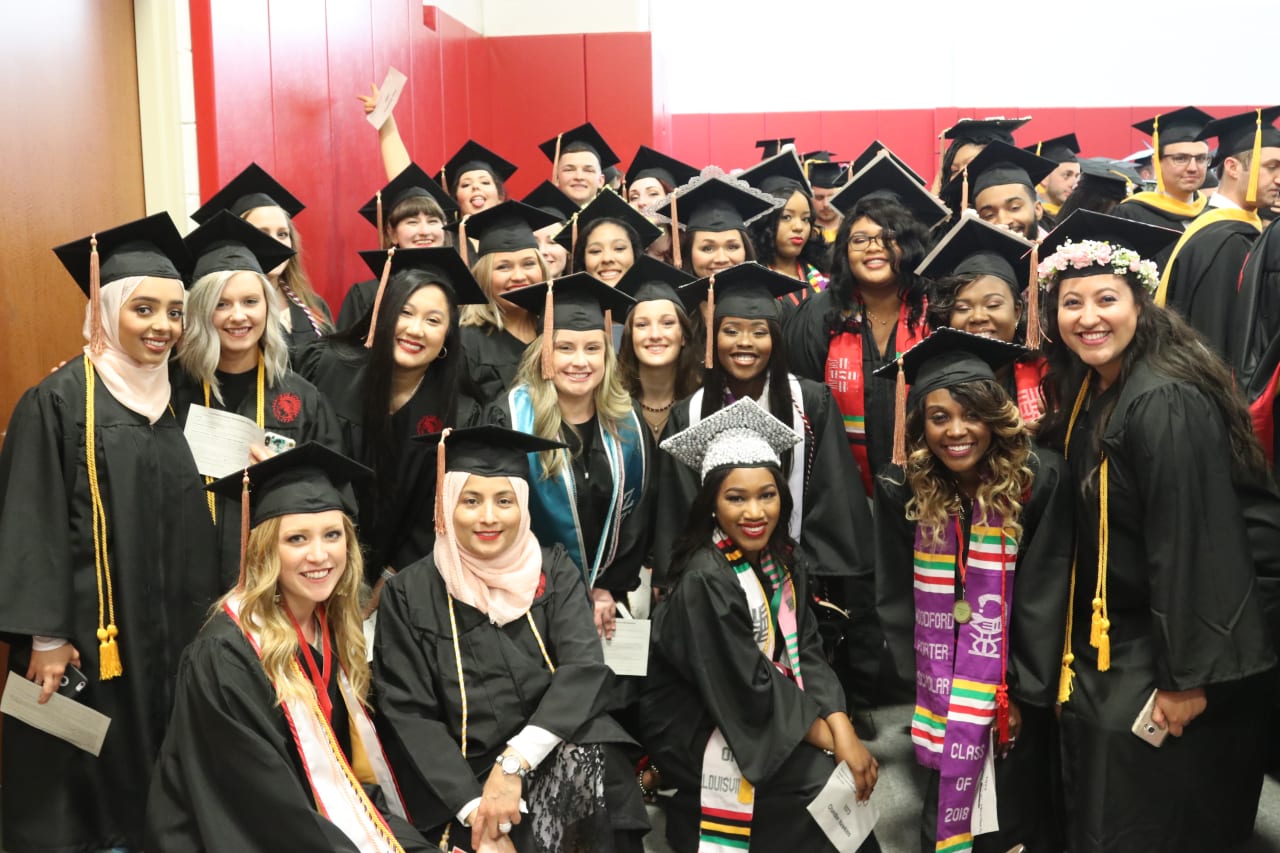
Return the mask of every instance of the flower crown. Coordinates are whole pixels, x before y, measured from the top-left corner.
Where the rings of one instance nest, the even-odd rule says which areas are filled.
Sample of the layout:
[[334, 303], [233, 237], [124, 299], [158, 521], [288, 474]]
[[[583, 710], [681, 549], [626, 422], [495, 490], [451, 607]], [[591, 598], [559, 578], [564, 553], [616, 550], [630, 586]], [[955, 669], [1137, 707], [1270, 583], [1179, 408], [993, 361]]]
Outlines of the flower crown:
[[1135, 251], [1103, 241], [1085, 240], [1077, 243], [1067, 240], [1053, 254], [1041, 261], [1037, 269], [1040, 286], [1047, 291], [1052, 290], [1057, 284], [1062, 272], [1071, 269], [1081, 270], [1093, 266], [1107, 267], [1117, 275], [1135, 274], [1139, 282], [1149, 293], [1153, 293], [1159, 285], [1159, 270], [1154, 262], [1143, 258]]

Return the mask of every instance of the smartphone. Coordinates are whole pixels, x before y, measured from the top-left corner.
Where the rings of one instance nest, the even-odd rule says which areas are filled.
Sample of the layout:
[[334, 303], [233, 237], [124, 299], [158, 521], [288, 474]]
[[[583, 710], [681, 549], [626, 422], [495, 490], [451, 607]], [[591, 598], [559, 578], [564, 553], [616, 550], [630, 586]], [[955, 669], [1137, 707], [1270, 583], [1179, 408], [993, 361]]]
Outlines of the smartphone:
[[65, 668], [61, 683], [56, 692], [71, 699], [78, 699], [88, 683], [86, 676], [73, 664], [68, 663]]
[[1153, 690], [1150, 696], [1135, 720], [1131, 729], [1133, 734], [1155, 747], [1161, 747], [1168, 734], [1168, 730], [1159, 726], [1153, 721], [1152, 716], [1155, 706], [1157, 691]]
[[294, 448], [297, 442], [293, 439], [269, 431], [264, 434], [264, 445], [276, 455]]

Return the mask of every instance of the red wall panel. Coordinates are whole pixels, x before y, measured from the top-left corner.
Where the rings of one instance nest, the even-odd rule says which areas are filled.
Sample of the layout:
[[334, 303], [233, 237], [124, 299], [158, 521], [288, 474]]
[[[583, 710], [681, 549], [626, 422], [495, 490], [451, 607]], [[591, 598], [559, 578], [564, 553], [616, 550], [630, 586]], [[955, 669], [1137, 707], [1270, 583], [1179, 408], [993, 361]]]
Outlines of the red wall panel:
[[[654, 133], [654, 99], [651, 76], [648, 71], [652, 49], [648, 35], [641, 33], [602, 33], [586, 35], [584, 39], [584, 67], [586, 71], [586, 117], [590, 119], [622, 160], [620, 167], [625, 171], [640, 144], [650, 144]], [[637, 109], [638, 104], [647, 104], [649, 109]], [[618, 97], [619, 92], [626, 92], [628, 97]]]

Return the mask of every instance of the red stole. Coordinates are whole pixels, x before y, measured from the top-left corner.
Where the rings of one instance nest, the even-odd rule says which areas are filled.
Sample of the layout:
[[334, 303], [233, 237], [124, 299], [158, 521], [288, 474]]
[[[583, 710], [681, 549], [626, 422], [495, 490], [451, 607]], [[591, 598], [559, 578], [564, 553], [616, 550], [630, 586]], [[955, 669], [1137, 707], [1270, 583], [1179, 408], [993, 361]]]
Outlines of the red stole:
[[[850, 448], [858, 464], [864, 487], [868, 498], [873, 494], [873, 476], [867, 450], [865, 422], [865, 381], [863, 351], [863, 318], [860, 312], [856, 313], [832, 331], [826, 360], [825, 379], [836, 401], [841, 414]], [[927, 331], [923, 322], [913, 331], [907, 326], [908, 304], [903, 301], [895, 329], [895, 358], [921, 341], [926, 335]]]
[[1041, 386], [1042, 377], [1047, 370], [1047, 361], [1041, 356], [1030, 360], [1017, 362], [1013, 365], [1016, 393], [1016, 403], [1022, 419], [1028, 423], [1036, 423], [1045, 413], [1045, 404]]

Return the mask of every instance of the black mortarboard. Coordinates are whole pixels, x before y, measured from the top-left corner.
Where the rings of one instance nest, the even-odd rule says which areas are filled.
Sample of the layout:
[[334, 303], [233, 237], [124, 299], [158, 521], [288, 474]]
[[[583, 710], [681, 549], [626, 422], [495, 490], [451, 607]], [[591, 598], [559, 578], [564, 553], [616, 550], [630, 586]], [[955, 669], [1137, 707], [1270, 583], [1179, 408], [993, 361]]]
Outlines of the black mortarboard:
[[570, 221], [555, 236], [554, 240], [571, 252], [575, 250], [574, 243], [580, 236], [584, 236], [592, 224], [602, 219], [614, 219], [622, 221], [634, 229], [640, 240], [639, 246], [642, 251], [660, 237], [663, 231], [620, 197], [615, 191], [606, 187], [582, 209], [574, 213]]
[[699, 170], [694, 167], [647, 146], [640, 145], [625, 175], [626, 183], [630, 185], [643, 178], [656, 178], [664, 182], [673, 189], [684, 184], [698, 176]]
[[745, 190], [722, 177], [711, 177], [696, 185], [678, 190], [661, 206], [652, 211], [657, 215], [676, 221], [672, 214], [673, 198], [679, 213], [678, 228], [689, 231], [721, 232], [744, 229], [751, 222], [765, 215], [777, 207], [777, 203]]
[[1256, 142], [1258, 147], [1280, 147], [1280, 131], [1273, 124], [1280, 115], [1280, 105], [1267, 108], [1258, 109], [1210, 121], [1202, 130], [1197, 139], [1205, 140], [1217, 137], [1219, 144], [1212, 164], [1217, 167], [1228, 157], [1254, 150]]
[[448, 432], [416, 436], [414, 440], [436, 448], [444, 441], [446, 472], [462, 472], [488, 477], [515, 477], [528, 480], [530, 476], [528, 454], [565, 448], [564, 443], [493, 425], [482, 425], [477, 427], [454, 429]]
[[437, 177], [438, 182], [448, 188], [450, 193], [456, 193], [458, 179], [467, 172], [481, 170], [486, 171], [503, 181], [507, 180], [517, 171], [517, 166], [503, 158], [491, 150], [469, 139], [443, 165]]
[[1024, 146], [1022, 150], [1052, 161], [1058, 165], [1078, 162], [1078, 156], [1081, 149], [1075, 134], [1072, 133], [1042, 141], [1030, 146]]
[[212, 273], [227, 271], [246, 271], [264, 274], [286, 261], [295, 254], [294, 249], [265, 234], [244, 220], [223, 209], [185, 238], [185, 245], [194, 259], [194, 267], [191, 277], [193, 283]]
[[824, 150], [806, 152], [801, 157], [805, 173], [812, 188], [833, 189], [841, 185], [846, 174], [845, 170], [840, 163], [834, 161], [834, 153]]
[[1006, 228], [985, 222], [970, 211], [961, 216], [960, 221], [948, 231], [919, 265], [915, 272], [936, 279], [948, 276], [975, 275], [988, 275], [996, 277], [1008, 283], [1016, 294], [1021, 292], [1030, 282], [1030, 267], [1024, 259], [1034, 244]]
[[583, 146], [597, 155], [602, 170], [618, 163], [620, 159], [590, 122], [562, 133], [540, 144], [539, 148], [555, 167], [560, 155], [571, 146]]
[[1151, 118], [1135, 123], [1132, 127], [1153, 138], [1153, 148], [1166, 144], [1196, 141], [1205, 125], [1213, 121], [1213, 117], [1207, 113], [1194, 107], [1185, 107], [1157, 115]]
[[961, 384], [985, 379], [995, 381], [995, 372], [1028, 352], [1026, 348], [1019, 345], [946, 327], [942, 327], [889, 363], [876, 370], [873, 375], [893, 381], [901, 370], [910, 389], [907, 401], [908, 408], [915, 408], [933, 391], [951, 388]]
[[761, 160], [767, 159], [776, 155], [786, 146], [794, 146], [795, 140], [794, 136], [781, 138], [764, 139], [756, 141], [754, 145], [762, 151]]
[[177, 229], [167, 212], [161, 212], [55, 247], [53, 251], [84, 293], [92, 299], [91, 259], [92, 249], [91, 241], [96, 237], [99, 260], [99, 280], [102, 287], [121, 278], [141, 276], [183, 280], [185, 271], [191, 268], [190, 255]]
[[897, 165], [917, 182], [923, 186], [925, 183], [924, 179], [890, 149], [878, 140], [874, 140], [852, 162], [849, 167], [850, 175], [855, 175], [865, 169], [880, 152], [884, 151]]
[[1122, 200], [1130, 194], [1130, 188], [1142, 186], [1142, 180], [1128, 163], [1108, 160], [1104, 158], [1088, 158], [1079, 160], [1081, 171], [1080, 181], [1076, 192], [1097, 192], [1116, 200]]
[[963, 170], [947, 183], [941, 194], [953, 206], [963, 209], [983, 191], [992, 187], [1016, 184], [1028, 187], [1034, 199], [1035, 186], [1058, 167], [1054, 162], [1002, 142], [991, 142], [974, 157]]
[[441, 186], [416, 164], [411, 163], [360, 208], [359, 213], [376, 228], [381, 228], [385, 220], [394, 210], [397, 205], [410, 198], [417, 197], [428, 197], [435, 200], [447, 217], [459, 210], [458, 206], [452, 197]]
[[865, 198], [886, 198], [897, 202], [909, 211], [924, 227], [931, 228], [950, 214], [950, 209], [927, 190], [910, 171], [906, 169], [887, 148], [876, 154], [864, 168], [855, 174], [846, 186], [832, 197], [831, 204], [845, 216], [849, 215], [858, 202]]
[[[778, 298], [806, 287], [805, 282], [777, 272], [756, 262], [748, 261], [687, 284], [679, 288], [679, 295], [686, 306], [694, 306], [706, 299], [712, 318], [734, 317], [748, 319], [779, 320], [781, 315]], [[711, 366], [711, 357], [714, 332], [709, 329], [707, 333], [707, 367]]]
[[551, 182], [544, 180], [541, 184], [522, 199], [521, 203], [555, 216], [559, 222], [566, 221], [579, 209], [578, 205]]
[[251, 164], [229, 181], [211, 197], [190, 217], [199, 224], [205, 223], [221, 210], [225, 209], [240, 218], [248, 211], [260, 207], [276, 206], [282, 208], [290, 218], [295, 217], [306, 207], [266, 171], [255, 163]]
[[359, 463], [313, 440], [210, 483], [206, 489], [233, 501], [242, 502], [245, 474], [249, 478], [250, 526], [255, 527], [268, 519], [291, 514], [310, 514], [338, 509], [353, 517], [358, 509], [350, 484], [358, 484], [372, 478], [374, 472]]
[[[477, 258], [495, 252], [509, 252], [538, 247], [538, 242], [533, 232], [560, 222], [555, 215], [516, 201], [507, 201], [481, 211], [465, 219], [466, 235], [479, 239]], [[458, 229], [461, 235], [461, 226], [455, 225], [449, 227]]]
[[[1180, 238], [1183, 232], [1081, 209], [1073, 212], [1045, 237], [1039, 248], [1040, 257], [1045, 258], [1058, 250], [1067, 241], [1078, 243], [1085, 240], [1102, 241], [1132, 250], [1145, 260], [1152, 260], [1164, 249], [1170, 246]], [[1097, 268], [1092, 266], [1080, 269], [1069, 266], [1060, 276], [1065, 278], [1077, 275], [1091, 275], [1097, 273]]]
[[[435, 281], [452, 289], [455, 303], [459, 305], [485, 304], [488, 300], [466, 264], [454, 248], [445, 246], [413, 248], [398, 248], [390, 257], [390, 268], [386, 275], [391, 276], [408, 269], [418, 269], [433, 275]], [[358, 253], [375, 275], [381, 275], [388, 260], [388, 251], [370, 250]]]
[[678, 289], [696, 280], [693, 276], [671, 265], [644, 254], [633, 265], [621, 278], [616, 285], [617, 290], [631, 297], [635, 303], [660, 300], [671, 300], [680, 308], [685, 307]]
[[800, 159], [793, 148], [789, 148], [765, 159], [735, 176], [737, 180], [743, 181], [785, 203], [795, 191], [799, 191], [808, 196], [812, 196], [812, 189]]
[[536, 316], [544, 315], [547, 292], [551, 287], [553, 300], [553, 320], [549, 328], [557, 330], [580, 331], [605, 330], [605, 311], [612, 312], [621, 319], [635, 302], [628, 295], [586, 273], [582, 272], [556, 279], [551, 283], [534, 284], [506, 292], [504, 298]]
[[1032, 118], [1026, 117], [1009, 119], [1000, 116], [980, 119], [962, 118], [943, 133], [943, 138], [963, 143], [985, 144], [992, 141], [1001, 141], [1013, 145], [1012, 132], [1029, 122]]

